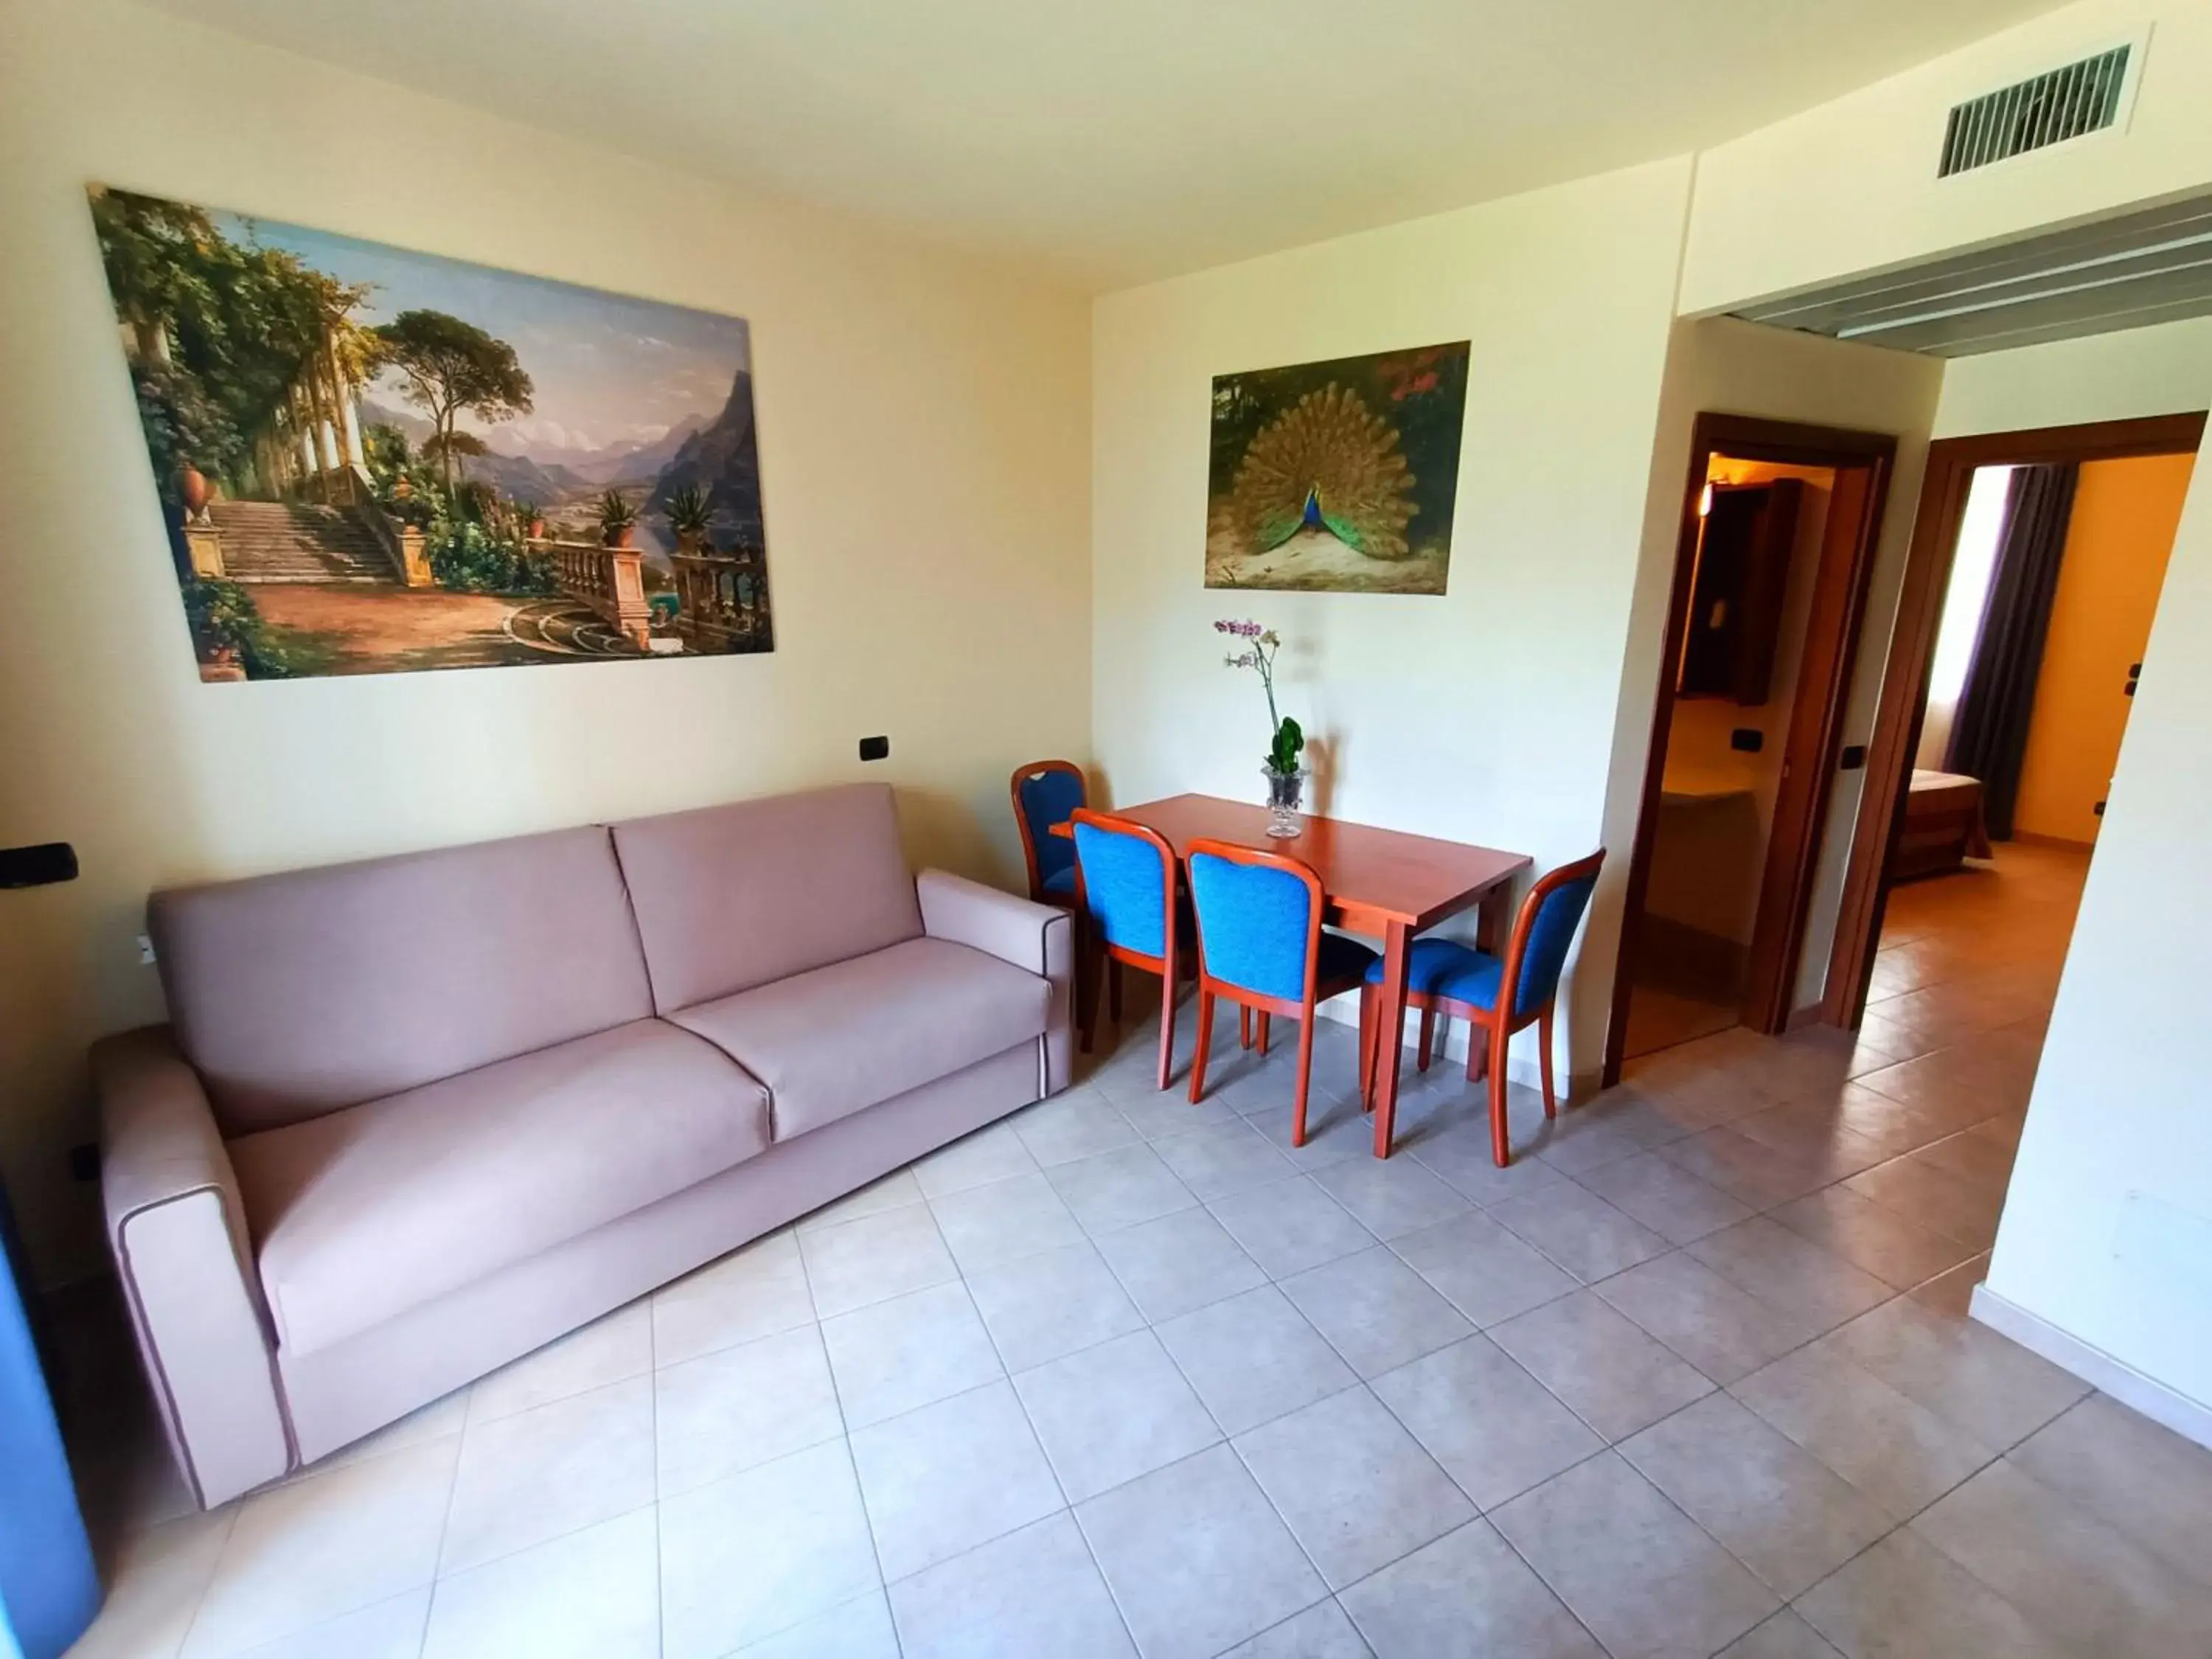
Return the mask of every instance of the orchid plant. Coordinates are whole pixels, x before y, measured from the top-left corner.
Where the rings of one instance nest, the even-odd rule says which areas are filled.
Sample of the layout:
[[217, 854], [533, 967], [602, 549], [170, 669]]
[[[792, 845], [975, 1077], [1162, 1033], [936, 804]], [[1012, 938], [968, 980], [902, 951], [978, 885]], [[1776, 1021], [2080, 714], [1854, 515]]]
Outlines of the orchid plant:
[[1267, 703], [1271, 730], [1271, 747], [1264, 763], [1268, 771], [1285, 777], [1297, 774], [1304, 742], [1302, 728], [1295, 719], [1279, 715], [1274, 695], [1273, 673], [1275, 658], [1283, 641], [1278, 633], [1250, 620], [1223, 620], [1214, 622], [1214, 631], [1243, 642], [1245, 648], [1224, 655], [1224, 665], [1234, 669], [1254, 669], [1260, 676]]

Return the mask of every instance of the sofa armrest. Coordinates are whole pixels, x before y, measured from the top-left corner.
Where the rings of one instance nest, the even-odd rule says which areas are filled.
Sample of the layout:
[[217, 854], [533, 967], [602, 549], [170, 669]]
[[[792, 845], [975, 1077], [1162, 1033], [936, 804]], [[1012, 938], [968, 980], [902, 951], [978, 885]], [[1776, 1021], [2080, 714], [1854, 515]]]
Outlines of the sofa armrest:
[[240, 1192], [229, 1158], [199, 1079], [179, 1053], [167, 1028], [147, 1028], [101, 1040], [91, 1051], [91, 1065], [102, 1126], [102, 1186], [107, 1236], [155, 1399], [181, 1469], [203, 1505], [210, 1507], [286, 1472], [292, 1460], [270, 1340]]
[[1040, 1093], [1047, 1096], [1066, 1087], [1072, 1077], [1074, 953], [1072, 916], [1066, 909], [1030, 901], [939, 870], [927, 868], [915, 881], [926, 933], [978, 950], [1047, 978], [1053, 988], [1048, 1026], [1041, 1047]]

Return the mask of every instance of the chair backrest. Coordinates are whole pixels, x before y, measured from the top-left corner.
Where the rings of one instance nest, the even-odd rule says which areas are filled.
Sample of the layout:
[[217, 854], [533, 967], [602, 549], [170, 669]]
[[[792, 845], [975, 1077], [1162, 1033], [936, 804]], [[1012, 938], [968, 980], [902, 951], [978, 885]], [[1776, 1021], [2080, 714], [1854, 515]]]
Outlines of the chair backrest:
[[1097, 936], [1104, 945], [1151, 957], [1164, 958], [1173, 932], [1176, 858], [1172, 848], [1155, 830], [1079, 807], [1071, 813], [1079, 902], [1097, 929]]
[[1555, 868], [1537, 881], [1520, 908], [1504, 960], [1504, 983], [1511, 987], [1512, 1017], [1518, 1020], [1535, 1014], [1553, 1000], [1573, 939], [1590, 899], [1606, 855], [1602, 848], [1587, 857]]
[[1324, 902], [1320, 879], [1310, 867], [1293, 858], [1214, 841], [1195, 840], [1185, 850], [1197, 927], [1200, 969], [1204, 975], [1264, 996], [1292, 1002], [1304, 1001], [1313, 990]]
[[1073, 841], [1050, 833], [1054, 825], [1068, 821], [1075, 809], [1088, 805], [1085, 775], [1073, 763], [1062, 759], [1031, 763], [1014, 771], [1009, 785], [1014, 814], [1021, 836], [1032, 900], [1043, 898], [1048, 878], [1073, 867], [1076, 858]]

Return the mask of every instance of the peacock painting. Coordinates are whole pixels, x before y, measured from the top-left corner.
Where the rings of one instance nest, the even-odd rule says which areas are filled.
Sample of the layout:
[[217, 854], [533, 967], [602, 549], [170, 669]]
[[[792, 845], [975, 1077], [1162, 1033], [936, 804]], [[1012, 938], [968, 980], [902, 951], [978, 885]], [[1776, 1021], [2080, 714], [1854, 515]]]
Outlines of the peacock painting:
[[1206, 578], [1208, 586], [1442, 594], [1445, 590], [1468, 377], [1468, 344], [1463, 343], [1221, 376], [1214, 380]]

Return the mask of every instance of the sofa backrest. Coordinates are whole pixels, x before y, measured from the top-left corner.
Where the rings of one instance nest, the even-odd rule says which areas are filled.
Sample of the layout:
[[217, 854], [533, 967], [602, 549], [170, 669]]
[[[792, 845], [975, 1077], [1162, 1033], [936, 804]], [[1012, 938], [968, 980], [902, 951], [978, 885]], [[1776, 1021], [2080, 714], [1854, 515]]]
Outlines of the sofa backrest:
[[885, 785], [863, 783], [629, 821], [614, 826], [614, 837], [641, 938], [657, 1009], [670, 1012], [920, 937], [923, 930], [915, 885], [901, 848], [891, 790]]
[[228, 1136], [294, 1122], [650, 1015], [653, 1006], [645, 964], [608, 829], [592, 827], [155, 894], [149, 906], [151, 931], [179, 1042], [204, 1080], [222, 1130]]

